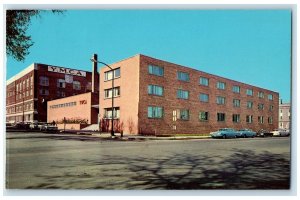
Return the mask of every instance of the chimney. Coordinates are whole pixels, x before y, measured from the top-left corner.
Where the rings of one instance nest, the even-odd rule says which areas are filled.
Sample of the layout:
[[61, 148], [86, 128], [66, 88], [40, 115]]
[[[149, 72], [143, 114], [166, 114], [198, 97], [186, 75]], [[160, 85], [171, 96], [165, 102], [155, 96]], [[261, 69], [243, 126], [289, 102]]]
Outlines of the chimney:
[[[95, 93], [93, 92], [98, 92], [99, 90], [99, 76], [97, 66], [98, 63], [96, 62], [92, 62], [92, 92]], [[93, 54], [92, 60], [93, 58], [96, 61], [98, 61], [97, 56], [98, 58], [97, 54]]]
[[282, 99], [280, 99], [280, 104], [283, 104]]

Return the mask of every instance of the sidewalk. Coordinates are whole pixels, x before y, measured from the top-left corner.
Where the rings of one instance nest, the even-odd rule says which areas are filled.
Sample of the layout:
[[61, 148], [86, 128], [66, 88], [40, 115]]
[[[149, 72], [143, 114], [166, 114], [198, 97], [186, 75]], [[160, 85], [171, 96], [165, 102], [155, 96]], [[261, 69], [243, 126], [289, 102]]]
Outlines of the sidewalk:
[[[122, 138], [121, 137], [120, 133], [115, 133], [115, 139], [128, 140], [166, 140], [179, 140], [196, 139], [205, 139], [212, 138], [209, 136], [148, 136], [134, 135], [124, 134]], [[104, 138], [108, 139], [112, 139], [110, 133], [93, 133], [89, 136], [96, 137]], [[84, 135], [84, 133], [81, 134]]]

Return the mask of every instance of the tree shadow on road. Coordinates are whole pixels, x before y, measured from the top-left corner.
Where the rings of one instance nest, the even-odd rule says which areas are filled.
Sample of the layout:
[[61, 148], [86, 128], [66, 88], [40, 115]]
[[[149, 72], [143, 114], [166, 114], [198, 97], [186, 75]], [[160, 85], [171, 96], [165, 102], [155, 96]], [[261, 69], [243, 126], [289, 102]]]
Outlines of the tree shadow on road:
[[130, 169], [136, 173], [132, 180], [140, 182], [130, 186], [133, 187], [146, 186], [146, 189], [289, 189], [290, 185], [290, 168], [289, 161], [284, 158], [280, 155], [272, 154], [268, 152], [257, 154], [251, 151], [242, 150], [233, 154], [228, 158], [217, 161], [216, 160], [206, 156], [200, 156], [186, 155], [184, 154], [158, 160], [155, 164], [150, 165], [138, 164], [143, 162], [143, 158], [139, 158], [130, 164]]
[[[97, 160], [88, 158], [82, 159], [80, 169], [85, 169], [84, 171], [70, 172], [70, 166], [56, 166], [56, 167], [69, 172], [55, 175], [40, 174], [35, 176], [42, 177], [44, 181], [38, 184], [26, 188], [58, 188], [81, 189], [176, 189], [180, 190], [185, 189], [289, 189], [290, 185], [290, 163], [289, 158], [282, 155], [268, 152], [257, 154], [253, 151], [236, 149], [229, 157], [219, 157], [203, 155], [181, 154], [176, 154], [166, 157], [148, 158], [142, 155], [138, 157], [131, 158], [119, 156], [103, 156]], [[92, 172], [86, 169], [93, 168]]]

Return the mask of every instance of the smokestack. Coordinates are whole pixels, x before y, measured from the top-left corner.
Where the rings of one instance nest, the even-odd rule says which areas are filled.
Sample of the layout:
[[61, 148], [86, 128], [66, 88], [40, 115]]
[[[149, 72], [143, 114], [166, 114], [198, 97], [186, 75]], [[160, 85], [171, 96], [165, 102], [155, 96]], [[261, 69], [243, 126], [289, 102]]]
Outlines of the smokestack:
[[[98, 63], [96, 62], [92, 62], [92, 92], [95, 93], [93, 92], [98, 92], [99, 90], [99, 76], [97, 66]], [[93, 54], [92, 60], [93, 58], [96, 61], [98, 61], [97, 56], [98, 58], [97, 54]]]

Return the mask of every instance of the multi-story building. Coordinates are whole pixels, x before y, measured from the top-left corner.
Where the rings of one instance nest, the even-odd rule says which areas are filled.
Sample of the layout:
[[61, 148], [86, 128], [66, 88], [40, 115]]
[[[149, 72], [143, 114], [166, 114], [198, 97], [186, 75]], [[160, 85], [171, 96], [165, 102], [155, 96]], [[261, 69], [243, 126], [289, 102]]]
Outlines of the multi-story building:
[[[111, 71], [108, 67], [104, 67], [100, 70], [99, 115], [101, 119], [111, 119], [113, 113], [117, 119], [118, 124], [125, 133], [140, 134], [208, 133], [224, 127], [241, 128], [249, 128], [257, 131], [261, 129], [272, 130], [278, 127], [278, 116], [279, 94], [276, 92], [243, 83], [164, 61], [156, 59], [143, 55], [137, 55], [110, 65], [115, 70]], [[114, 89], [114, 112], [112, 112], [111, 105], [112, 92]], [[114, 73], [114, 88], [112, 88], [112, 73]]]
[[38, 63], [34, 63], [16, 75], [9, 79], [6, 83], [6, 122], [19, 122], [23, 121], [27, 122], [36, 121], [47, 121], [47, 102], [56, 99], [75, 95], [91, 91], [93, 87], [92, 84], [96, 84], [96, 89], [98, 92], [99, 80], [99, 76], [97, 71], [93, 77], [94, 73], [90, 72], [62, 67], [43, 64]]
[[290, 112], [290, 103], [282, 103], [282, 101], [279, 105], [279, 128], [284, 129], [290, 129], [290, 121], [291, 117]]

